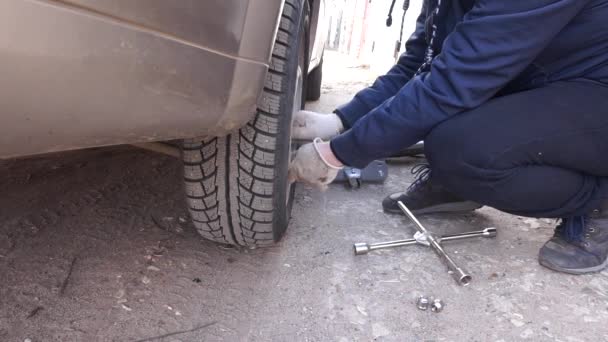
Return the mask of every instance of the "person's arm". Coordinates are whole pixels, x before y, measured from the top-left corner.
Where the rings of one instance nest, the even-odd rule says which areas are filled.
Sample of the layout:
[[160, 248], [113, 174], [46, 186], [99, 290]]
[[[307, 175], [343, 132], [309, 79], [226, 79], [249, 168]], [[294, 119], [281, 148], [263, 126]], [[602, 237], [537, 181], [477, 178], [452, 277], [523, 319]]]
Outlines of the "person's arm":
[[331, 140], [332, 151], [341, 162], [350, 166], [363, 167], [373, 160], [391, 155], [425, 137], [433, 127], [452, 116], [474, 108], [489, 100], [502, 88], [524, 70], [563, 28], [570, 22], [589, 0], [529, 0], [515, 1], [493, 0], [478, 0], [472, 9], [448, 36], [443, 45], [442, 51], [436, 58], [429, 72], [417, 76], [406, 84], [395, 96], [387, 100], [358, 121], [351, 130]]
[[427, 0], [424, 0], [421, 12], [417, 20], [415, 32], [410, 37], [405, 45], [405, 51], [399, 58], [397, 64], [390, 69], [387, 74], [377, 78], [373, 85], [358, 92], [351, 101], [337, 108], [335, 112], [340, 118], [347, 129], [353, 126], [356, 121], [389, 98], [396, 94], [414, 75], [422, 64], [427, 46], [425, 31], [425, 23], [427, 8]]

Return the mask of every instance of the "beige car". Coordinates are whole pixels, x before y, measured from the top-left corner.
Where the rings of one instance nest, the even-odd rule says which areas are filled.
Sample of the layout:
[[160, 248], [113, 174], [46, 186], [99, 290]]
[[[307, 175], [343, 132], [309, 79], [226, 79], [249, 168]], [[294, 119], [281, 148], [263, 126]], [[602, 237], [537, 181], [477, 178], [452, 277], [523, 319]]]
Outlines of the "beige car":
[[221, 243], [248, 246], [266, 246], [278, 240], [287, 228], [294, 190], [287, 183], [287, 169], [291, 150], [290, 131], [293, 112], [303, 106], [304, 98], [317, 99], [320, 95], [322, 56], [327, 29], [324, 24], [324, 1], [318, 0], [1, 0], [0, 6], [0, 159], [99, 146], [131, 144], [183, 157], [187, 201], [194, 224], [203, 237]]

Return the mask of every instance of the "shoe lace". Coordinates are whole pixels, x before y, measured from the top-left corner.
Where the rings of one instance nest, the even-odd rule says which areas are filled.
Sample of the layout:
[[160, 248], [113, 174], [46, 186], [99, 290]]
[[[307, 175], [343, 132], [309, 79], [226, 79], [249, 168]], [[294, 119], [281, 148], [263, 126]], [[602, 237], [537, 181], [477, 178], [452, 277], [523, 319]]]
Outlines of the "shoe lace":
[[430, 165], [425, 163], [421, 163], [414, 166], [410, 173], [416, 177], [415, 181], [408, 187], [408, 191], [414, 190], [420, 186], [424, 185], [429, 179], [431, 174], [431, 170]]
[[580, 241], [584, 240], [584, 229], [587, 223], [588, 219], [584, 216], [575, 216], [575, 217], [562, 218], [555, 230], [556, 234], [562, 237], [568, 241]]

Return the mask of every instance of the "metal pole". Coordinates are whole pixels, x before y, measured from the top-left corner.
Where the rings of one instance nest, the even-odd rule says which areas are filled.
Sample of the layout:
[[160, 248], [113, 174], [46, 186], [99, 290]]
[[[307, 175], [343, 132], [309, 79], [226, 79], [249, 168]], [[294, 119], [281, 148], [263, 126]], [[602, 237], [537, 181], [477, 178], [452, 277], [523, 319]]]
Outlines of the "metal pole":
[[[391, 248], [412, 245], [416, 244], [421, 242], [413, 238], [400, 240], [368, 244], [369, 243], [358, 243], [354, 244], [355, 255], [363, 255], [375, 250]], [[453, 241], [478, 237], [483, 237], [490, 238], [496, 236], [496, 228], [487, 228], [480, 231], [475, 231], [462, 233], [450, 234], [435, 238], [440, 242], [449, 241]]]

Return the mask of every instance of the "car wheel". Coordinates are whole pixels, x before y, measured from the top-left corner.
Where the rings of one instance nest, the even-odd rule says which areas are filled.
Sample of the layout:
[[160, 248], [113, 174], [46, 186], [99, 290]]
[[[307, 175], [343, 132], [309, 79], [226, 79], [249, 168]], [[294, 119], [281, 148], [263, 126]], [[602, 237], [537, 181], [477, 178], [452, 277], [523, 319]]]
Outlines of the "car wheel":
[[321, 60], [317, 66], [313, 71], [309, 73], [307, 80], [307, 86], [306, 99], [309, 101], [316, 101], [320, 99], [321, 95], [322, 78], [323, 58]]
[[309, 21], [309, 8], [306, 0], [287, 0], [285, 3], [265, 84], [254, 119], [239, 130], [225, 137], [200, 140], [186, 140], [183, 144], [183, 156], [185, 175], [185, 185], [190, 214], [196, 228], [203, 237], [220, 243], [254, 247], [271, 245], [282, 237], [287, 227], [293, 202], [294, 186], [288, 183], [288, 166], [292, 150], [291, 139], [291, 128], [293, 112], [304, 107], [303, 92], [307, 66], [307, 36]]

